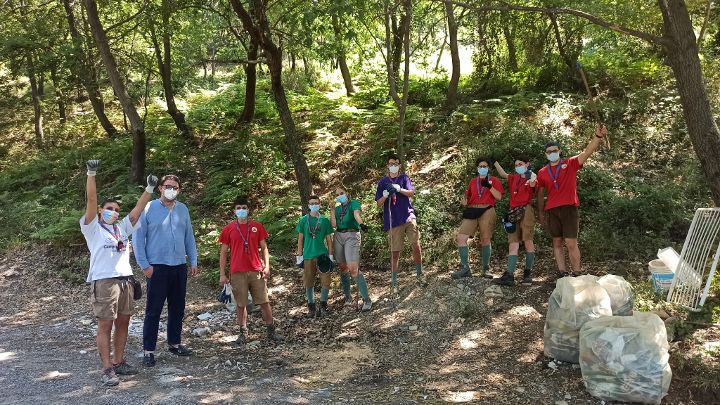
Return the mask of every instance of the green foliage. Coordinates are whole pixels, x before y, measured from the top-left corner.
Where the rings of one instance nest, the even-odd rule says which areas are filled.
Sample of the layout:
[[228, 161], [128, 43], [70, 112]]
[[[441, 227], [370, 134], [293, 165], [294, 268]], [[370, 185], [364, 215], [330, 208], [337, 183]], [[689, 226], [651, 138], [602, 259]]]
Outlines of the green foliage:
[[409, 83], [408, 102], [409, 105], [417, 105], [424, 108], [431, 108], [444, 105], [449, 81], [447, 76], [435, 76], [428, 78], [423, 78], [411, 76]]

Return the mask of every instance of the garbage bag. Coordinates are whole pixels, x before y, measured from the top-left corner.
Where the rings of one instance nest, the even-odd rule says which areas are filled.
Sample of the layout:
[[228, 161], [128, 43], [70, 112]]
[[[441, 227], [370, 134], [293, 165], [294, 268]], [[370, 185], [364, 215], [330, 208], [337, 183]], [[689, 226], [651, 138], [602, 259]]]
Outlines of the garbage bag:
[[628, 316], [633, 314], [634, 298], [631, 284], [624, 279], [623, 277], [614, 275], [606, 275], [599, 278], [598, 282], [607, 292], [610, 298], [613, 316]]
[[631, 316], [616, 316], [599, 318], [585, 323], [580, 332], [580, 366], [586, 388], [591, 395], [606, 401], [636, 402], [650, 404], [659, 404], [668, 391], [672, 376], [671, 368], [668, 362], [669, 358], [665, 324], [656, 314], [636, 312]]
[[579, 353], [579, 346], [578, 342], [580, 329], [587, 321], [606, 316], [612, 316], [611, 300], [605, 289], [597, 283], [597, 276], [585, 275], [577, 277], [565, 277], [558, 280], [555, 288], [549, 299], [544, 332], [544, 352], [546, 356], [565, 362], [578, 363]]

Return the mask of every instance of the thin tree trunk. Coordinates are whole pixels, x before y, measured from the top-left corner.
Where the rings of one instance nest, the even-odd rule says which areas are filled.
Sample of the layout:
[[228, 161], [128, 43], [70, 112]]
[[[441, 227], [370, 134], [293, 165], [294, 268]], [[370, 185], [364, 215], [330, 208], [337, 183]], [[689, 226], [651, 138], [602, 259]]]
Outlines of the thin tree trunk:
[[332, 22], [336, 45], [337, 51], [337, 57], [338, 63], [341, 73], [348, 98], [354, 93], [354, 88], [352, 82], [351, 75], [347, 64], [346, 55], [342, 31], [337, 14], [333, 14], [332, 18]]
[[43, 119], [41, 107], [41, 100], [35, 71], [35, 67], [32, 52], [28, 50], [26, 53], [26, 60], [31, 91], [31, 95], [34, 114], [34, 125], [35, 141], [37, 146], [42, 149], [45, 147], [45, 143], [43, 125]]
[[518, 72], [517, 50], [513, 33], [506, 23], [503, 27], [503, 33], [506, 44], [508, 51], [508, 67], [511, 72]]
[[290, 67], [292, 72], [294, 72], [296, 69], [296, 59], [295, 54], [291, 52], [290, 54], [289, 52], [290, 63]]
[[445, 8], [446, 14], [452, 65], [452, 70], [447, 92], [446, 105], [446, 110], [450, 112], [456, 110], [458, 102], [457, 94], [460, 76], [460, 63], [457, 33], [457, 24], [455, 18], [453, 6], [451, 3], [445, 3]]
[[700, 31], [697, 38], [697, 42], [698, 48], [702, 48], [702, 42], [704, 38], [710, 20], [711, 14], [712, 5], [713, 1], [711, 0], [707, 0], [704, 16], [703, 23]]
[[64, 95], [61, 88], [61, 84], [57, 75], [57, 70], [53, 67], [50, 72], [51, 78], [53, 85], [57, 107], [58, 107], [59, 120], [62, 126], [66, 123], [66, 107], [65, 102]]
[[251, 122], [254, 116], [256, 100], [257, 67], [258, 49], [258, 44], [255, 39], [251, 38], [248, 50], [248, 62], [245, 67], [246, 80], [244, 104], [243, 111], [239, 120], [240, 122], [247, 123]]
[[73, 44], [73, 48], [80, 66], [75, 73], [85, 89], [94, 112], [100, 124], [108, 135], [112, 138], [117, 134], [117, 130], [110, 121], [105, 113], [105, 108], [103, 99], [98, 86], [96, 78], [97, 74], [93, 65], [89, 63], [84, 53], [82, 44], [83, 40], [79, 32], [75, 18], [74, 12], [69, 0], [63, 0], [63, 3]]
[[553, 14], [549, 15], [554, 33], [558, 48], [559, 53], [571, 72], [576, 72], [576, 62], [578, 61], [572, 59], [567, 53], [564, 46], [559, 28], [557, 21], [557, 17]]
[[44, 97], [45, 93], [45, 84], [44, 86], [45, 81], [45, 77], [43, 72], [39, 72], [36, 74], [37, 82], [37, 90], [38, 94], [40, 97]]
[[107, 37], [99, 18], [97, 7], [95, 0], [84, 0], [86, 8], [87, 16], [95, 42], [113, 88], [127, 118], [130, 122], [133, 140], [133, 145], [131, 167], [132, 180], [139, 184], [143, 184], [146, 158], [146, 147], [144, 125], [141, 118], [136, 109], [134, 104], [127, 91], [127, 88], [120, 75], [116, 61], [110, 49]]
[[402, 101], [399, 110], [399, 123], [400, 127], [397, 140], [398, 155], [402, 163], [405, 161], [405, 147], [404, 143], [405, 133], [405, 125], [409, 87], [410, 50], [410, 27], [412, 16], [412, 0], [404, 0], [404, 11], [403, 20], [404, 18], [403, 34], [404, 68]]

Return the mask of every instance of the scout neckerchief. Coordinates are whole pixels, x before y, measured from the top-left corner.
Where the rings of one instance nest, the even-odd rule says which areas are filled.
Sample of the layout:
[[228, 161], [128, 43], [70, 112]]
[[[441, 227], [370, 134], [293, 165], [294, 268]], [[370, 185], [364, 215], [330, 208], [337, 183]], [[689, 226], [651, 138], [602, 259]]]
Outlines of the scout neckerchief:
[[320, 226], [321, 218], [322, 217], [318, 217], [315, 225], [313, 229], [311, 229], [310, 224], [310, 217], [312, 217], [313, 216], [308, 214], [307, 217], [307, 224], [308, 232], [312, 238], [313, 239], [315, 239], [318, 230]]
[[346, 204], [342, 204], [341, 202], [340, 207], [341, 210], [340, 215], [340, 219], [339, 223], [342, 224], [343, 224], [344, 218], [350, 205], [350, 201], [348, 197], [348, 200]]
[[247, 228], [247, 235], [243, 235], [238, 220], [235, 221], [236, 228], [243, 240], [243, 244], [245, 252], [249, 251], [249, 247], [250, 227], [250, 221], [246, 222]]
[[547, 167], [550, 177], [554, 184], [554, 187], [556, 190], [559, 189], [558, 179], [563, 165], [565, 161], [564, 160], [560, 160], [560, 162], [555, 166], [557, 166], [557, 170], [554, 174], [553, 172], [552, 165], [549, 163]]
[[[395, 205], [397, 200], [397, 193], [398, 192], [394, 193], [393, 194], [391, 197], [392, 204]], [[390, 182], [394, 184], [399, 184], [389, 175], [387, 176]], [[397, 179], [399, 179], [401, 175], [398, 171], [398, 174], [396, 178]]]
[[124, 244], [122, 240], [121, 239], [121, 233], [119, 229], [116, 224], [111, 225], [113, 226], [112, 231], [106, 227], [105, 226], [105, 225], [101, 223], [100, 225], [105, 231], [109, 233], [116, 242], [116, 248], [118, 252], [120, 252], [125, 249], [124, 248]]

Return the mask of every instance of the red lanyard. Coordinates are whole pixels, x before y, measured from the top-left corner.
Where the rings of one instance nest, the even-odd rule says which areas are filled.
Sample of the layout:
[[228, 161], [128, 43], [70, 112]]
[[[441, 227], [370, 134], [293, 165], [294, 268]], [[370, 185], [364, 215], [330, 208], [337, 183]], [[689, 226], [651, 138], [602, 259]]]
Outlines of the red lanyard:
[[481, 186], [481, 177], [479, 176], [477, 177], [476, 178], [476, 182], [477, 192], [480, 200], [482, 197], [484, 192], [484, 188], [482, 187]]
[[559, 184], [557, 183], [560, 173], [562, 169], [562, 165], [564, 164], [564, 160], [562, 160], [558, 163], [557, 167], [557, 171], [553, 174], [552, 165], [548, 163], [548, 172], [552, 181], [553, 181], [555, 189], [559, 189]]
[[247, 227], [247, 236], [243, 235], [242, 231], [241, 231], [239, 223], [235, 221], [236, 228], [238, 231], [243, 240], [244, 249], [248, 252], [249, 247], [250, 227], [250, 223], [248, 220]]
[[523, 176], [521, 175], [517, 175], [517, 180], [515, 181], [514, 194], [516, 194], [520, 191], [519, 190], [522, 185], [523, 181]]

